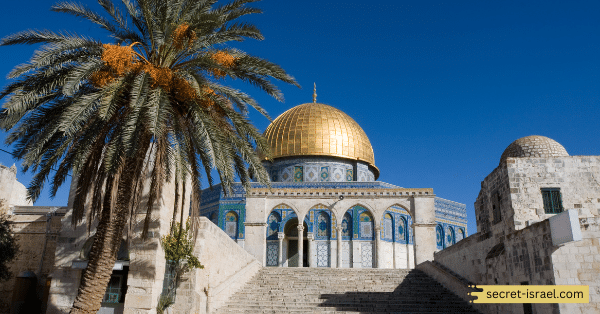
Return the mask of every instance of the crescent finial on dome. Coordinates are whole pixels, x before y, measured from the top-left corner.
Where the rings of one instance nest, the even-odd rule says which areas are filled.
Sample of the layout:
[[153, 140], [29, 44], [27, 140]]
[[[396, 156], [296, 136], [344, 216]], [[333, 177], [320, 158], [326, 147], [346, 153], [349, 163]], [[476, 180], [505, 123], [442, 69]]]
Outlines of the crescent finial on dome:
[[314, 83], [313, 96], [313, 103], [316, 103], [317, 94], [316, 91], [316, 83]]

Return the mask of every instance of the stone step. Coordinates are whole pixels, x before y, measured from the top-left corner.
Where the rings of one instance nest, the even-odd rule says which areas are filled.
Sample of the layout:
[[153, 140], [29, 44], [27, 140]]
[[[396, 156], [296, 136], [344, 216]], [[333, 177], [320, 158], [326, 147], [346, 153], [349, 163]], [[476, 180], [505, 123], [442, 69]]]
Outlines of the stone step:
[[378, 313], [408, 312], [415, 313], [478, 313], [466, 302], [444, 288], [438, 283], [423, 273], [417, 270], [367, 269], [294, 268], [263, 268], [237, 293], [216, 313], [355, 313], [359, 312]]

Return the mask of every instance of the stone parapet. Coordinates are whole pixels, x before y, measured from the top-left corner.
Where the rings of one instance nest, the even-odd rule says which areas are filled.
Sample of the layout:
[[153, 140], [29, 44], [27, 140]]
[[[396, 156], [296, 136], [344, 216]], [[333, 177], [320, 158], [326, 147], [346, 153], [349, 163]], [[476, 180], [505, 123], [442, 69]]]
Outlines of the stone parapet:
[[199, 217], [194, 254], [205, 268], [192, 270], [182, 278], [182, 283], [177, 291], [177, 297], [173, 309], [177, 313], [212, 313], [222, 305], [262, 268], [259, 261], [235, 242], [222, 230], [205, 217]]

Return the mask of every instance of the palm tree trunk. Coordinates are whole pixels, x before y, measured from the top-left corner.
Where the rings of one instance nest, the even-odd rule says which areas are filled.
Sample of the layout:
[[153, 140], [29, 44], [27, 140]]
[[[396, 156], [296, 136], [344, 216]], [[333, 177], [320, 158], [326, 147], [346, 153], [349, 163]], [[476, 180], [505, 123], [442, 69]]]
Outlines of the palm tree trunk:
[[[132, 192], [133, 172], [132, 162], [128, 162], [118, 181], [117, 201], [115, 210], [111, 212], [109, 204], [104, 204], [92, 247], [90, 252], [88, 265], [83, 274], [81, 283], [79, 287], [77, 296], [70, 312], [72, 314], [86, 313], [95, 314], [101, 308], [101, 302], [110, 279], [121, 241], [123, 232], [129, 211], [130, 201]], [[105, 193], [110, 193], [110, 189], [106, 189]]]

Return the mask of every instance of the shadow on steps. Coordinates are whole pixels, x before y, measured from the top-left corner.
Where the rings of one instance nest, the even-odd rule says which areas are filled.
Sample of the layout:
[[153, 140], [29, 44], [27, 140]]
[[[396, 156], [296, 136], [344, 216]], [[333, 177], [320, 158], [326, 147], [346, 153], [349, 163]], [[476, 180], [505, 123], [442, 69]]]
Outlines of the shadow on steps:
[[350, 291], [343, 294], [321, 294], [320, 299], [325, 300], [318, 306], [324, 309], [339, 311], [367, 313], [481, 313], [476, 310], [467, 302], [463, 300], [445, 288], [420, 270], [411, 270], [397, 288], [392, 292], [388, 292]]

